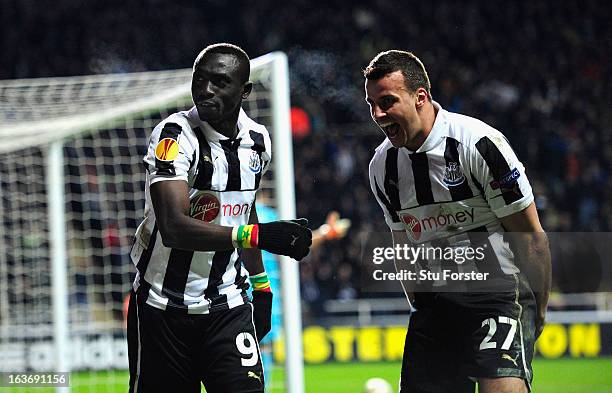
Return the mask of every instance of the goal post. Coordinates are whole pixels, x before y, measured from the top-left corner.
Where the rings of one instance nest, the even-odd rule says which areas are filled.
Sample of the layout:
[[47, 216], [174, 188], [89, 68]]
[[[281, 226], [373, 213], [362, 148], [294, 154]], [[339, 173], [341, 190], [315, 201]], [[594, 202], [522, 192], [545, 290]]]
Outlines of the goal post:
[[[191, 69], [167, 71], [0, 81], [0, 268], [0, 359], [0, 371], [78, 371], [83, 375], [92, 370], [112, 370], [88, 380], [96, 391], [104, 391], [104, 385], [127, 385], [125, 378], [118, 377], [127, 365], [122, 299], [130, 289], [134, 271], [128, 254], [135, 229], [142, 218], [144, 203], [144, 169], [142, 161], [152, 128], [170, 113], [192, 107], [190, 88]], [[273, 166], [261, 183], [273, 195], [269, 202], [282, 219], [295, 218], [295, 199], [289, 94], [288, 62], [285, 53], [275, 52], [251, 60], [253, 92], [243, 105], [249, 116], [270, 129], [273, 146]], [[304, 393], [299, 270], [296, 261], [281, 256], [283, 326], [285, 341], [285, 388], [290, 393]], [[89, 391], [84, 387], [78, 386], [78, 391]]]
[[[68, 274], [67, 265], [67, 252], [65, 216], [65, 207], [63, 170], [64, 166], [62, 140], [56, 140], [50, 143], [47, 153], [47, 168], [46, 172], [47, 182], [46, 186], [48, 198], [49, 244], [51, 265], [52, 311], [53, 338], [55, 357], [55, 371], [62, 372], [69, 372], [68, 355], [69, 329], [69, 300], [67, 278]], [[56, 393], [66, 393], [70, 391], [68, 387], [57, 387]]]
[[[277, 106], [273, 114], [273, 130], [288, 130], [284, 132], [275, 133], [273, 141], [273, 153], [276, 157], [277, 163], [284, 163], [275, 167], [275, 196], [278, 203], [277, 207], [280, 219], [290, 219], [296, 217], [294, 179], [294, 168], [290, 113], [289, 81], [288, 74], [288, 60], [284, 53], [271, 54], [272, 70], [272, 101]], [[304, 393], [302, 326], [300, 300], [300, 285], [298, 264], [287, 257], [281, 256], [281, 261], [283, 320], [286, 352], [286, 386], [291, 393]]]

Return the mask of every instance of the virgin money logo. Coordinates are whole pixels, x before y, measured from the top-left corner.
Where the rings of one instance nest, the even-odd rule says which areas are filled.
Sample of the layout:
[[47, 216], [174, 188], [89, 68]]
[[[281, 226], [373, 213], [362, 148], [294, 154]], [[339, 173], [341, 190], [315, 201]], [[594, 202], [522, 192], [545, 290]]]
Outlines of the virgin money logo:
[[218, 216], [220, 209], [220, 204], [218, 199], [214, 195], [206, 193], [204, 193], [195, 197], [190, 203], [190, 217], [207, 222], [211, 222]]
[[414, 240], [419, 240], [421, 236], [421, 224], [419, 220], [415, 217], [409, 214], [404, 214], [401, 218], [406, 225], [412, 236]]
[[437, 215], [427, 216], [419, 219], [414, 216], [404, 212], [401, 216], [402, 221], [405, 223], [408, 230], [411, 234], [414, 240], [419, 240], [421, 237], [423, 232], [434, 232], [440, 230], [445, 230], [454, 227], [459, 227], [474, 222], [474, 208], [464, 210], [451, 213], [441, 213]]

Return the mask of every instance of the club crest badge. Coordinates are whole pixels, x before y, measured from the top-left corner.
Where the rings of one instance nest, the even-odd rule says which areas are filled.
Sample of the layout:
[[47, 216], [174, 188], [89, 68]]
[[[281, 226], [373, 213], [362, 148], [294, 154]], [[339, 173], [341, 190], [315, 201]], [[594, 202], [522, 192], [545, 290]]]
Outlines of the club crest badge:
[[446, 185], [452, 187], [457, 186], [463, 183], [466, 178], [457, 162], [449, 162], [446, 166], [444, 174], [443, 181]]
[[249, 162], [249, 168], [252, 172], [256, 174], [261, 172], [262, 166], [260, 157], [258, 153], [254, 151], [253, 151], [250, 157]]

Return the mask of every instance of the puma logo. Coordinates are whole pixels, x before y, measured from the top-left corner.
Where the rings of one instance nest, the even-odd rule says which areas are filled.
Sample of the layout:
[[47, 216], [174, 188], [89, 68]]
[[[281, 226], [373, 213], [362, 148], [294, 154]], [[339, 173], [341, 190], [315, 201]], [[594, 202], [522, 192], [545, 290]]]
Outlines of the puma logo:
[[260, 384], [262, 383], [261, 378], [261, 377], [254, 372], [252, 371], [248, 371], [247, 375], [248, 377], [257, 379], [260, 383]]
[[299, 239], [299, 236], [291, 235], [293, 238], [293, 239], [290, 244], [292, 245], [290, 246], [295, 246], [296, 241]]
[[519, 354], [514, 358], [507, 354], [502, 354], [501, 358], [510, 361], [517, 367], [518, 367], [517, 361]]

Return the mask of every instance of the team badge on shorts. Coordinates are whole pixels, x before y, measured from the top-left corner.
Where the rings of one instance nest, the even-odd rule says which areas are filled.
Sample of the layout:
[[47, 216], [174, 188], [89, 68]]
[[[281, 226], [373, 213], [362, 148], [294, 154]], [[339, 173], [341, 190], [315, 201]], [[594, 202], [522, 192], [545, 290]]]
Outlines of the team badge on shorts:
[[157, 145], [155, 151], [155, 155], [158, 160], [167, 162], [172, 161], [177, 157], [179, 150], [179, 146], [176, 140], [169, 138], [165, 138], [160, 140]]

